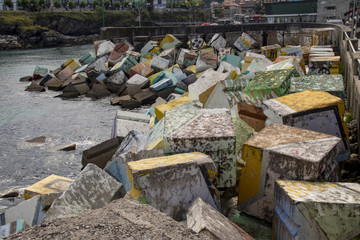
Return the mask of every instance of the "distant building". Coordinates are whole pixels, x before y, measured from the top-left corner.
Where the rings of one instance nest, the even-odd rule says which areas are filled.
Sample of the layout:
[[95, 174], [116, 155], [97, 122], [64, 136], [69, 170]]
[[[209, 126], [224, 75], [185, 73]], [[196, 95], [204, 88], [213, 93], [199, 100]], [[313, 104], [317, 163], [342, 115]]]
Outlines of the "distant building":
[[[4, 0], [0, 0], [0, 10], [10, 10], [10, 9], [4, 6]], [[18, 10], [18, 4], [17, 0], [13, 0], [13, 6], [14, 4], [13, 10]]]
[[269, 23], [282, 23], [305, 22], [317, 22], [317, 0], [308, 0], [306, 1], [291, 1], [271, 3], [265, 3], [265, 9], [267, 18]]
[[342, 1], [336, 0], [319, 0], [317, 4], [318, 14], [317, 18], [317, 22], [325, 22], [329, 19], [343, 19], [345, 13], [349, 11], [349, 9], [352, 9], [350, 5], [351, 1], [349, 0], [340, 0]]

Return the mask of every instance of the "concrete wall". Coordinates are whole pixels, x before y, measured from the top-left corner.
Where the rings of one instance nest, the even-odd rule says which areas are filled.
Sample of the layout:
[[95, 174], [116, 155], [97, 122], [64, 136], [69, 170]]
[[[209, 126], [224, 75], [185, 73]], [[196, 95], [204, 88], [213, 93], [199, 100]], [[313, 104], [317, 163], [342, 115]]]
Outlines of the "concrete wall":
[[[344, 77], [347, 99], [346, 107], [348, 111], [352, 113], [360, 127], [360, 82], [359, 78], [360, 62], [360, 51], [357, 51], [358, 39], [349, 40], [350, 29], [342, 25], [337, 25], [325, 23], [292, 23], [283, 24], [252, 24], [236, 25], [214, 26], [179, 26], [145, 27], [127, 27], [119, 28], [115, 27], [101, 28], [101, 35], [102, 39], [109, 39], [115, 42], [125, 39], [137, 46], [142, 46], [149, 40], [160, 40], [168, 33], [173, 34], [185, 43], [193, 36], [202, 35], [207, 42], [214, 33], [222, 33], [229, 43], [232, 44], [242, 32], [246, 32], [256, 40], [261, 45], [270, 45], [276, 43], [282, 45], [310, 45], [313, 30], [320, 28], [332, 28], [331, 35], [329, 39], [335, 50], [335, 52], [341, 56], [341, 61], [344, 67]], [[358, 126], [358, 143], [360, 139], [360, 132]], [[356, 51], [352, 46], [354, 43]]]

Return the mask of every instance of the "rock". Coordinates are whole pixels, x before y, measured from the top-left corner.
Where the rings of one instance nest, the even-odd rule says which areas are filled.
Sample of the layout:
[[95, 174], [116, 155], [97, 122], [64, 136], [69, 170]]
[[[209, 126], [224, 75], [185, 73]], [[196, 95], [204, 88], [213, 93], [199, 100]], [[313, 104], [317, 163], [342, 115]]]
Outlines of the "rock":
[[20, 81], [21, 82], [25, 82], [32, 81], [32, 76], [27, 76], [20, 78], [19, 82]]
[[25, 91], [34, 92], [45, 92], [45, 88], [42, 86], [41, 86], [34, 82], [32, 82], [25, 90]]
[[251, 236], [244, 231], [240, 232], [226, 217], [217, 211], [208, 204], [201, 199], [202, 198], [197, 198], [189, 209], [187, 215], [187, 224], [188, 228], [194, 231], [195, 233], [208, 232], [217, 239], [222, 240], [232, 239], [233, 240], [243, 239], [250, 240], [255, 240]]
[[47, 212], [44, 221], [49, 222], [58, 218], [63, 218], [72, 214], [78, 214], [86, 210], [101, 208], [111, 201], [124, 196], [126, 192], [123, 186], [109, 175], [105, 172], [93, 164], [88, 164], [75, 180], [51, 206]]
[[61, 33], [51, 30], [49, 31], [43, 32], [41, 35], [41, 43], [42, 47], [47, 47], [56, 46], [63, 43], [64, 37]]
[[46, 137], [44, 136], [39, 136], [41, 137], [37, 137], [32, 139], [26, 140], [26, 142], [35, 143], [45, 143]]

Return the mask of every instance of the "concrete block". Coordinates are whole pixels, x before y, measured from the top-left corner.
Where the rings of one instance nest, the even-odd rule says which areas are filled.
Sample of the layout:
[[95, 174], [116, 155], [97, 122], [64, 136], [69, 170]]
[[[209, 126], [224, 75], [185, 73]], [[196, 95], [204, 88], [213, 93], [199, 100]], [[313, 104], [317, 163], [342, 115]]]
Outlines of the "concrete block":
[[223, 73], [227, 73], [230, 74], [233, 70], [237, 75], [241, 74], [241, 72], [240, 68], [232, 65], [232, 64], [225, 61], [222, 61], [219, 66], [217, 70], [217, 72]]
[[197, 79], [195, 74], [192, 74], [190, 75], [186, 78], [181, 81], [183, 82], [188, 86], [196, 81]]
[[42, 78], [48, 73], [48, 69], [44, 67], [36, 66], [33, 73], [32, 78], [34, 80]]
[[44, 86], [45, 83], [51, 79], [55, 77], [56, 76], [50, 73], [47, 73], [41, 80], [39, 84], [40, 86]]
[[142, 105], [147, 104], [153, 104], [158, 96], [156, 92], [153, 91], [148, 88], [144, 89], [142, 89], [141, 92], [138, 93], [134, 95], [134, 98], [139, 101], [140, 101]]
[[285, 56], [297, 56], [301, 58], [303, 58], [301, 46], [300, 45], [298, 46], [286, 46], [286, 47], [281, 49], [281, 54]]
[[212, 47], [218, 51], [220, 51], [221, 48], [225, 48], [227, 44], [226, 40], [220, 35], [222, 34], [214, 34], [214, 35], [211, 39], [207, 44], [207, 45]]
[[157, 72], [162, 71], [168, 68], [169, 68], [170, 61], [169, 60], [158, 56], [154, 56], [151, 61], [151, 68], [155, 69]]
[[113, 177], [122, 184], [125, 188], [127, 192], [129, 192], [131, 188], [131, 184], [127, 174], [127, 164], [128, 162], [137, 161], [143, 159], [158, 157], [164, 156], [163, 151], [162, 149], [156, 149], [152, 150], [141, 150], [136, 153], [132, 152], [124, 152], [119, 154], [115, 154], [112, 159], [110, 163], [106, 166], [105, 171], [110, 175]]
[[130, 96], [132, 96], [142, 91], [141, 90], [141, 89], [146, 88], [149, 84], [149, 79], [145, 77], [138, 74], [136, 74], [133, 76], [125, 83], [127, 87], [127, 91]]
[[306, 74], [306, 70], [305, 63], [304, 59], [298, 56], [279, 56], [279, 58], [278, 56], [274, 62], [273, 62], [274, 64], [288, 59], [291, 58], [295, 58], [297, 60], [298, 64], [301, 68], [304, 73]]
[[191, 39], [188, 43], [189, 48], [194, 51], [197, 51], [202, 48], [206, 47], [206, 44], [203, 38], [199, 35], [200, 36], [197, 36]]
[[192, 101], [191, 99], [185, 96], [185, 97], [180, 98], [166, 103], [160, 105], [155, 107], [155, 113], [158, 120], [160, 120], [165, 116], [165, 112], [169, 110], [173, 110], [174, 108], [175, 107]]
[[[174, 75], [178, 75], [179, 69], [182, 72], [177, 63], [176, 65], [172, 66], [164, 71], [159, 72], [154, 74], [149, 77], [150, 83], [151, 85], [157, 82], [154, 80], [160, 75], [164, 73], [166, 76], [167, 77], [173, 79], [171, 78], [177, 77]], [[170, 73], [172, 74], [167, 74]]]
[[350, 154], [350, 150], [348, 138], [348, 131], [347, 126], [344, 120], [344, 104], [341, 99], [326, 92], [307, 90], [306, 91], [292, 94], [274, 99], [268, 100], [263, 103], [264, 114], [268, 117], [268, 123], [274, 123], [283, 124], [300, 128], [319, 132], [335, 136], [342, 139], [338, 146], [337, 161], [343, 161], [349, 158]]
[[130, 74], [130, 69], [134, 67], [134, 66], [138, 64], [138, 62], [131, 56], [125, 56], [121, 61], [117, 63], [110, 69], [110, 73], [115, 73], [121, 71], [122, 71], [129, 76]]
[[[114, 93], [119, 96], [122, 96], [123, 94], [126, 90], [127, 89], [126, 84], [124, 84], [120, 85], [109, 82], [106, 83], [106, 88], [112, 93]], [[115, 103], [115, 104], [119, 104], [117, 103], [119, 102]]]
[[102, 84], [94, 84], [91, 90], [87, 92], [86, 97], [88, 97], [94, 99], [99, 99], [105, 97], [110, 96], [111, 92], [107, 90], [106, 85]]
[[18, 220], [13, 222], [0, 226], [0, 239], [7, 237], [11, 234], [14, 234], [22, 231], [30, 227], [23, 221], [25, 220]]
[[163, 50], [170, 49], [170, 48], [174, 48], [178, 47], [182, 45], [182, 42], [175, 37], [174, 35], [170, 34], [166, 34], [163, 40], [161, 41], [160, 46]]
[[255, 73], [261, 71], [262, 71], [272, 64], [273, 64], [269, 59], [265, 58], [261, 59], [255, 58], [248, 66], [246, 69], [245, 74], [249, 75], [251, 73]]
[[102, 56], [104, 57], [99, 58], [89, 65], [88, 66], [85, 71], [87, 73], [91, 72], [92, 71], [98, 75], [102, 74], [100, 73], [105, 73], [109, 71], [109, 68], [106, 66], [107, 56]]
[[150, 85], [150, 89], [154, 91], [155, 92], [163, 90], [170, 87], [174, 86], [173, 81], [169, 78], [163, 78], [163, 79], [157, 82], [151, 86]]
[[144, 203], [147, 203], [170, 216], [174, 219], [180, 221], [186, 219], [186, 213], [195, 199], [199, 197], [219, 211], [219, 197], [216, 189], [212, 184], [216, 171], [216, 166], [210, 157], [201, 153], [193, 152], [191, 153], [179, 154], [161, 157], [144, 159], [127, 163], [127, 171], [131, 185], [130, 196]]
[[138, 63], [138, 64], [131, 68], [130, 71], [130, 79], [133, 75], [138, 74], [142, 76], [147, 77], [148, 77], [154, 74], [154, 69], [149, 66], [149, 65], [142, 63]]
[[44, 217], [45, 213], [44, 209], [45, 205], [40, 196], [34, 196], [34, 197], [6, 210], [6, 211], [0, 214], [0, 226], [14, 222], [18, 220], [24, 220], [27, 225], [32, 226], [39, 225], [42, 221]]
[[47, 212], [44, 221], [48, 222], [58, 218], [63, 218], [74, 214], [78, 214], [84, 211], [84, 210], [101, 208], [113, 200], [124, 196], [126, 192], [124, 187], [112, 177], [102, 170], [93, 164], [88, 164], [81, 172], [74, 181], [52, 205]]
[[258, 218], [271, 222], [275, 206], [274, 191], [275, 180], [280, 179], [298, 179], [310, 181], [335, 181], [337, 177], [336, 147], [340, 140], [339, 138], [325, 134], [278, 124], [271, 124], [244, 143], [242, 154], [242, 158], [247, 164], [242, 168], [239, 180], [238, 207], [241, 211]]
[[217, 239], [222, 239], [224, 240], [231, 239], [235, 240], [240, 239], [254, 239], [244, 231], [240, 232], [227, 218], [201, 199], [202, 198], [197, 198], [189, 209], [187, 215], [187, 224], [188, 228], [192, 229], [196, 233], [203, 233], [207, 235], [208, 233]]
[[345, 98], [344, 84], [342, 75], [338, 74], [334, 74], [328, 75], [323, 74], [319, 75], [311, 75], [298, 78], [291, 78], [290, 93], [302, 92], [306, 90], [323, 91], [327, 92], [342, 99], [344, 102]]
[[64, 82], [64, 81], [59, 79], [56, 77], [55, 77], [51, 79], [44, 84], [44, 86], [48, 88], [50, 90], [59, 91], [63, 88], [62, 86]]
[[114, 50], [115, 46], [115, 44], [108, 40], [109, 41], [106, 41], [98, 45], [97, 48], [97, 49], [96, 53], [97, 57], [105, 56], [103, 55], [109, 54]]
[[66, 87], [68, 84], [72, 83], [74, 85], [80, 84], [87, 83], [86, 79], [80, 74], [78, 73], [76, 74], [71, 75], [71, 77], [67, 78], [64, 82], [62, 86], [62, 87]]
[[38, 85], [37, 83], [33, 81], [28, 87], [26, 87], [25, 91], [34, 92], [43, 92], [47, 90], [42, 86]]
[[291, 57], [284, 60], [273, 64], [266, 67], [265, 71], [281, 70], [286, 69], [294, 68], [299, 76], [302, 77], [306, 75], [295, 57]]
[[164, 126], [164, 118], [157, 123], [157, 124], [153, 126], [149, 134], [149, 135], [145, 149], [147, 150], [158, 149], [162, 149], [163, 147], [163, 146]]
[[277, 204], [275, 211], [273, 225], [273, 237], [277, 239], [353, 239], [359, 236], [360, 232], [359, 222], [360, 224], [360, 185], [356, 183], [328, 183], [282, 180], [277, 180], [275, 184], [275, 195]]
[[196, 62], [196, 71], [197, 73], [202, 72], [210, 68], [215, 69], [217, 68], [217, 55], [214, 53], [204, 52], [200, 52], [199, 56]]
[[240, 70], [241, 68], [241, 58], [238, 56], [229, 54], [225, 54], [221, 57], [221, 61], [225, 61], [225, 62], [229, 63], [235, 67], [239, 68]]
[[121, 142], [123, 138], [121, 137], [114, 137], [83, 151], [81, 164], [82, 162], [82, 166], [84, 169], [87, 165], [87, 164], [91, 163], [97, 166], [103, 170], [106, 165], [111, 159], [120, 145]]
[[240, 51], [245, 51], [250, 49], [256, 42], [253, 38], [244, 32], [243, 32], [241, 36], [235, 41], [234, 46]]
[[113, 138], [117, 136], [120, 137], [124, 137], [132, 130], [134, 130], [141, 133], [145, 133], [149, 131], [150, 129], [149, 127], [150, 117], [149, 115], [142, 113], [138, 113], [126, 111], [122, 111], [118, 110], [116, 114], [113, 125], [111, 135], [112, 139]]
[[309, 73], [322, 74], [339, 74], [340, 58], [340, 56], [335, 56], [331, 57], [312, 57], [309, 61], [309, 68], [308, 75]]
[[218, 63], [220, 63], [222, 59], [222, 55], [223, 56], [226, 54], [231, 54], [231, 47], [224, 47], [226, 48], [221, 48], [218, 52]]
[[242, 100], [247, 103], [261, 107], [261, 103], [265, 100], [274, 98], [285, 95], [289, 92], [290, 84], [290, 80], [295, 74], [295, 69], [287, 69], [285, 70], [280, 70], [265, 72], [258, 72], [255, 76], [243, 90], [241, 94]]
[[243, 121], [240, 117], [236, 116], [234, 117], [232, 117], [233, 125], [234, 125], [234, 129], [236, 136], [236, 155], [237, 157], [242, 150], [243, 146], [243, 144], [251, 137], [252, 137], [255, 131], [254, 130], [247, 122]]
[[56, 75], [60, 80], [65, 80], [70, 77], [74, 74], [74, 70], [69, 66], [67, 66]]
[[197, 57], [198, 57], [197, 53], [194, 52], [190, 50], [182, 48], [180, 51], [176, 61], [177, 64], [184, 68], [188, 67], [192, 65], [196, 64]]
[[[169, 78], [167, 79], [171, 79], [173, 85], [177, 85], [176, 84], [178, 81], [177, 76], [171, 72], [166, 71], [162, 71], [158, 73], [156, 77], [152, 79], [151, 84], [152, 85], [153, 85], [164, 79]], [[176, 67], [172, 68], [175, 69], [175, 68]]]
[[269, 60], [274, 61], [277, 57], [281, 55], [281, 47], [277, 44], [274, 45], [266, 46], [261, 47], [262, 54], [268, 58]]
[[96, 56], [94, 52], [89, 52], [80, 57], [79, 61], [81, 65], [82, 64], [83, 65], [92, 63], [94, 60], [95, 62]]
[[161, 49], [158, 42], [156, 41], [150, 41], [146, 43], [140, 51], [142, 53], [153, 53], [155, 54], [161, 50]]
[[119, 72], [113, 74], [109, 77], [107, 78], [107, 82], [110, 83], [118, 85], [121, 85], [125, 83], [128, 79], [124, 72], [123, 71], [119, 71]]
[[171, 111], [165, 112], [164, 153], [177, 153], [195, 151], [203, 152], [211, 156], [217, 166], [218, 172], [218, 176], [216, 183], [216, 187], [234, 187], [236, 180], [236, 172], [235, 165], [236, 157], [235, 152], [236, 136], [230, 111], [223, 109], [199, 109], [190, 104], [185, 104]]
[[128, 109], [132, 109], [137, 108], [141, 106], [141, 102], [135, 99], [134, 99], [129, 95], [126, 95], [119, 97], [119, 105], [124, 108]]
[[244, 121], [257, 132], [261, 131], [264, 127], [265, 129], [265, 124], [267, 117], [263, 112], [263, 109], [254, 105], [250, 105], [246, 103], [242, 102], [238, 102], [237, 107], [238, 105], [238, 113], [240, 118]]
[[235, 106], [240, 102], [242, 101], [241, 91], [243, 90], [248, 83], [248, 82], [249, 81], [238, 78], [234, 80], [230, 79], [223, 80], [217, 83], [204, 105], [204, 108], [210, 108], [208, 109], [218, 108], [222, 108], [231, 109]]
[[199, 99], [201, 103], [205, 104], [216, 84], [221, 81], [225, 79], [226, 79], [227, 75], [226, 73], [221, 73], [217, 72], [212, 69], [207, 69], [193, 84], [188, 85], [189, 91], [189, 98], [193, 100]]
[[24, 192], [24, 196], [25, 200], [27, 200], [37, 195], [41, 195], [44, 202], [45, 206], [50, 206], [52, 202], [52, 198], [48, 195], [51, 198], [47, 199], [45, 195], [51, 193], [62, 193], [73, 181], [72, 179], [60, 176], [54, 175], [54, 174], [45, 178], [26, 188], [25, 188]]
[[169, 60], [169, 66], [173, 66], [174, 65], [177, 58], [178, 52], [176, 48], [170, 48], [165, 50], [164, 50], [157, 56], [168, 60]]

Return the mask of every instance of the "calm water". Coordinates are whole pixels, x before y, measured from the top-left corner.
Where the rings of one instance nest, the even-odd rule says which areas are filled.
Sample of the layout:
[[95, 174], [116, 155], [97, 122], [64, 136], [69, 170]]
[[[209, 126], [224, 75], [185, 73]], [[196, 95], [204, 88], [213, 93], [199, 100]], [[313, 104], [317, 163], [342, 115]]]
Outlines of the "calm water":
[[[60, 92], [47, 91], [43, 93], [31, 93], [24, 90], [29, 83], [18, 82], [21, 77], [32, 74], [36, 65], [43, 66], [52, 69], [59, 67], [62, 63], [71, 57], [78, 59], [85, 53], [93, 50], [93, 45], [86, 45], [82, 46], [29, 50], [0, 51], [0, 192], [17, 187], [25, 187], [52, 174], [74, 178], [81, 169], [81, 161], [82, 151], [109, 138], [110, 138], [112, 122], [116, 112], [120, 108], [110, 105], [109, 98], [93, 101], [85, 97], [73, 100], [63, 100], [55, 97]], [[53, 151], [56, 147], [76, 142], [78, 148], [74, 151], [69, 152]], [[42, 144], [27, 143], [25, 140], [31, 139], [42, 135], [46, 136], [46, 143]]]

